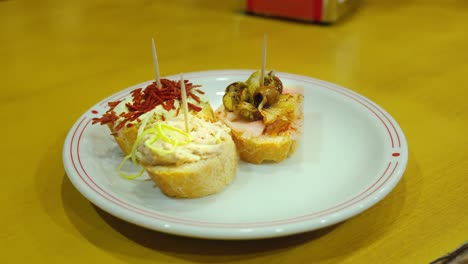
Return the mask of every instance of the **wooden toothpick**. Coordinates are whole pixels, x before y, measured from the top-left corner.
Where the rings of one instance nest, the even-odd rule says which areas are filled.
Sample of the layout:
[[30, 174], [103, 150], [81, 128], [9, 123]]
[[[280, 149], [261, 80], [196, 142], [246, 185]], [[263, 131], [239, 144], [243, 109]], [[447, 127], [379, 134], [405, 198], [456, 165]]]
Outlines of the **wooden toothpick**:
[[262, 62], [260, 74], [260, 86], [263, 86], [264, 84], [265, 69], [266, 65], [266, 34], [264, 34], [263, 44], [262, 57]]
[[189, 133], [188, 114], [188, 110], [187, 97], [185, 85], [182, 73], [180, 75], [181, 88], [182, 102], [182, 107], [184, 112], [185, 128], [187, 133]]
[[159, 67], [157, 55], [155, 45], [154, 38], [152, 38], [152, 49], [153, 61], [155, 74], [155, 78], [156, 84], [158, 88], [161, 88], [160, 75], [159, 71]]

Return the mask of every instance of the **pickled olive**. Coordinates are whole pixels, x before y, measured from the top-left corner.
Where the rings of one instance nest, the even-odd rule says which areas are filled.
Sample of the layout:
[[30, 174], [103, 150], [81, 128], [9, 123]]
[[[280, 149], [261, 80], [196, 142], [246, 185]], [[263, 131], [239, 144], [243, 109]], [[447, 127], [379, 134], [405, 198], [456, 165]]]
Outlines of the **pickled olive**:
[[251, 100], [250, 101], [249, 90], [246, 88], [242, 89], [238, 92], [239, 99], [239, 102], [250, 102]]
[[262, 119], [262, 116], [258, 109], [251, 104], [246, 102], [242, 102], [238, 104], [237, 104], [234, 110], [235, 113], [240, 116], [248, 120], [253, 121], [259, 120]]
[[280, 92], [275, 88], [277, 87], [267, 86], [262, 86], [258, 88], [257, 88], [255, 92], [253, 97], [254, 99], [254, 105], [258, 107], [260, 104], [265, 105], [272, 105], [276, 103], [278, 101]]
[[226, 92], [223, 97], [223, 104], [226, 110], [227, 110], [230, 112], [232, 112], [237, 104], [238, 104], [240, 100], [239, 97], [238, 93], [234, 92], [230, 91], [232, 92]]
[[281, 81], [277, 76], [271, 74], [273, 73], [271, 71], [267, 77], [265, 77], [264, 84], [266, 86], [270, 86], [274, 87], [278, 90], [279, 94], [281, 94], [283, 90], [283, 85]]
[[281, 80], [276, 76], [271, 77], [273, 78], [275, 85], [274, 85], [278, 91], [280, 93], [278, 94], [282, 94], [283, 89], [283, 85]]
[[225, 90], [226, 94], [228, 92], [238, 92], [248, 86], [245, 83], [241, 82], [234, 82], [227, 86]]
[[280, 79], [276, 77], [274, 71], [271, 71], [264, 76], [264, 85], [260, 87], [260, 71], [256, 71], [250, 76], [246, 82], [241, 81], [232, 83], [225, 88], [225, 93], [223, 97], [223, 104], [226, 110], [234, 113], [242, 118], [252, 121], [260, 120], [264, 119], [262, 111], [265, 111], [264, 107], [267, 108], [278, 103], [283, 90], [283, 85]]

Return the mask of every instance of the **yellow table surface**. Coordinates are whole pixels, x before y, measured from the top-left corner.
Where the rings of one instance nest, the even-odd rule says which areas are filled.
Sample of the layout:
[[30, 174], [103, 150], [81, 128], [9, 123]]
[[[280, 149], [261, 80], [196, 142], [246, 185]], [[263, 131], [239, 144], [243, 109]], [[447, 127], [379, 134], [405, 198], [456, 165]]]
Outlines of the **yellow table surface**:
[[[239, 0], [111, 1], [45, 1], [9, 0], [0, 2], [0, 116], [4, 126], [0, 133], [2, 165], [0, 263], [206, 263], [230, 262], [259, 263], [426, 263], [454, 249], [468, 239], [468, 103], [468, 0], [396, 0], [392, 1], [364, 0], [354, 13], [334, 25], [325, 26], [244, 15], [244, 2]], [[153, 78], [150, 40], [153, 35], [156, 39], [162, 75], [214, 69], [251, 69], [260, 67], [262, 33], [268, 34], [268, 66], [279, 71], [305, 75], [342, 85], [366, 96], [387, 110], [402, 127], [409, 143], [409, 157], [407, 169], [401, 181], [386, 198], [362, 214], [330, 228], [288, 237], [255, 241], [216, 241], [179, 237], [148, 230], [116, 218], [94, 206], [75, 189], [65, 173], [61, 153], [66, 134], [81, 114], [100, 100], [128, 86]]]

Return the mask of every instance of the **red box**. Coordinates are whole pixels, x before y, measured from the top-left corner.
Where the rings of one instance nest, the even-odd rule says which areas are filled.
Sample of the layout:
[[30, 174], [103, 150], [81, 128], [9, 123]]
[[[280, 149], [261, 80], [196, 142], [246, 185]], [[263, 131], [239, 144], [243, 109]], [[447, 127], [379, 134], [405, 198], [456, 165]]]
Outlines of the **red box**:
[[357, 4], [358, 0], [246, 0], [246, 11], [249, 13], [269, 16], [286, 18], [304, 21], [319, 22], [334, 22], [354, 8]]

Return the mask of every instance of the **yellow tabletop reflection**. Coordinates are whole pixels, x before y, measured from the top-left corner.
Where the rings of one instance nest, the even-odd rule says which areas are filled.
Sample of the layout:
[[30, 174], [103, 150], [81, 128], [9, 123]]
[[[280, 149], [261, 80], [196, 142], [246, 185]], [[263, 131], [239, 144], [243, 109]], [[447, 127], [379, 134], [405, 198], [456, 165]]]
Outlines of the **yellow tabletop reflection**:
[[[244, 0], [111, 1], [60, 1], [0, 0], [0, 71], [1, 81], [0, 106], [2, 150], [2, 189], [0, 193], [1, 208], [0, 263], [212, 263], [240, 261], [244, 263], [426, 263], [454, 249], [468, 239], [468, 103], [468, 1], [400, 0], [390, 1], [364, 0], [357, 10], [334, 25], [327, 26], [244, 15]], [[156, 38], [162, 75], [214, 69], [254, 69], [260, 66], [263, 32], [268, 35], [268, 65], [280, 71], [309, 76], [342, 85], [366, 96], [387, 110], [402, 127], [409, 143], [409, 157], [407, 169], [401, 181], [387, 197], [364, 213], [335, 226], [294, 236], [256, 241], [216, 241], [179, 237], [148, 230], [116, 218], [94, 206], [75, 189], [65, 174], [61, 153], [66, 133], [82, 113], [100, 100], [126, 87], [153, 78], [150, 38]]]

